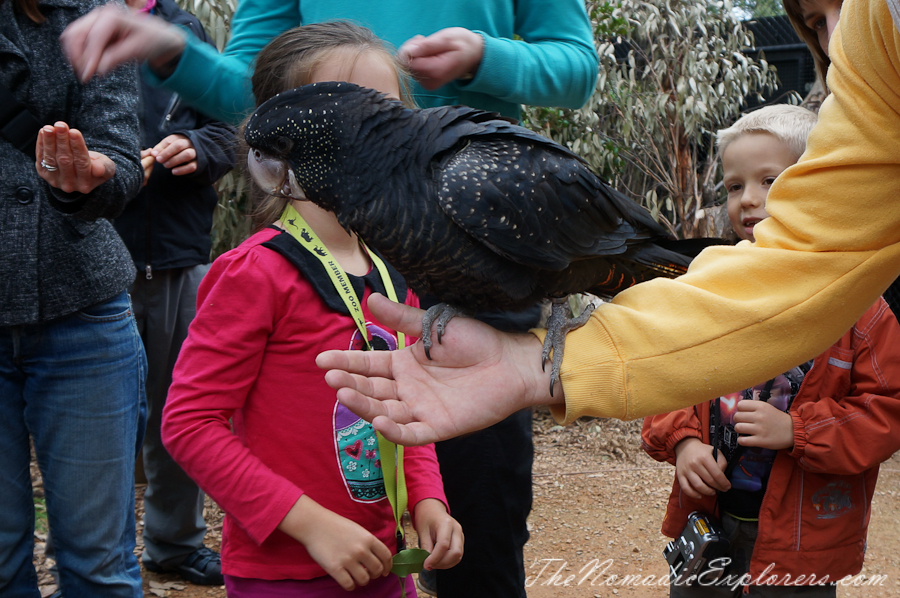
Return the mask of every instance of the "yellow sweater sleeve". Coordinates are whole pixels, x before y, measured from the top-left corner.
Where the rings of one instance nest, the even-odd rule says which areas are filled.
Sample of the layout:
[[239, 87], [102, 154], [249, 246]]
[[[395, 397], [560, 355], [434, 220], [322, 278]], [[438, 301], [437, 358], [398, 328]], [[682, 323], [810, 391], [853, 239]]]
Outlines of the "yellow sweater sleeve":
[[771, 216], [755, 228], [756, 243], [743, 242], [734, 247], [710, 247], [696, 259], [686, 275], [674, 280], [654, 280], [629, 289], [596, 310], [586, 326], [567, 335], [561, 378], [567, 403], [553, 414], [567, 423], [582, 415], [630, 419], [686, 407], [763, 381], [821, 353], [845, 332], [900, 273], [900, 40], [887, 3], [897, 0], [845, 0], [840, 25], [831, 43], [830, 96], [823, 104], [803, 158], [776, 180], [769, 193], [766, 207]]

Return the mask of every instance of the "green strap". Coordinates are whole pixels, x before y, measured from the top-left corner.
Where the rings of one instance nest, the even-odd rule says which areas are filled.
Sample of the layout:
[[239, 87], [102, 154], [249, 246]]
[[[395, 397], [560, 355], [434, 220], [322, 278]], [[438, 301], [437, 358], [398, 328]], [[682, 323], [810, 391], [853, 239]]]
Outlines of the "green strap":
[[[381, 258], [371, 251], [363, 242], [363, 246], [366, 250], [369, 256], [379, 273], [383, 281], [389, 299], [395, 303], [399, 303], [395, 290], [393, 286], [386, 266]], [[398, 349], [405, 349], [405, 334], [397, 330], [398, 345]]]
[[[280, 220], [285, 229], [308, 251], [322, 263], [335, 288], [347, 307], [366, 343], [367, 350], [371, 350], [368, 331], [365, 325], [365, 319], [357, 297], [343, 270], [296, 209], [289, 202], [283, 212]], [[386, 493], [394, 514], [398, 534], [402, 537], [403, 529], [401, 519], [408, 506], [408, 498], [403, 465], [403, 447], [392, 443], [376, 432]], [[399, 302], [388, 271], [384, 261], [362, 244], [380, 275], [387, 294], [392, 301]], [[398, 332], [398, 349], [405, 348], [405, 334]]]
[[[369, 341], [369, 336], [364, 317], [357, 297], [341, 266], [330, 254], [324, 244], [320, 242], [316, 234], [289, 202], [281, 216], [281, 223], [290, 234], [306, 249], [322, 263], [334, 286], [354, 320], [366, 344], [367, 350], [372, 350]], [[389, 278], [384, 284], [390, 285]]]
[[389, 501], [392, 507], [397, 528], [397, 532], [402, 539], [404, 532], [401, 519], [407, 508], [408, 498], [403, 467], [403, 447], [391, 442], [376, 432], [385, 487]]
[[[387, 494], [394, 513], [395, 520], [397, 524], [397, 532], [401, 538], [404, 534], [401, 518], [408, 505], [408, 496], [403, 465], [404, 455], [404, 447], [391, 442], [376, 432], [378, 440], [382, 468]], [[398, 303], [397, 296], [386, 267], [383, 261], [366, 247], [369, 256], [381, 276], [388, 296], [393, 302]], [[405, 337], [404, 333], [397, 331], [398, 349], [403, 349], [405, 345]]]

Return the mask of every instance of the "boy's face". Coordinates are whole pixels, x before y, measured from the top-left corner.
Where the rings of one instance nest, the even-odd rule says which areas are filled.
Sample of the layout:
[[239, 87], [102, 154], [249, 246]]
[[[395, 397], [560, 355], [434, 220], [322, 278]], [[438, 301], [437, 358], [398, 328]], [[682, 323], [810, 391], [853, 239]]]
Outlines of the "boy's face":
[[797, 161], [799, 157], [783, 143], [770, 134], [761, 132], [750, 132], [742, 135], [728, 145], [722, 156], [722, 161], [724, 174], [723, 183], [727, 191], [727, 209], [730, 221], [737, 235], [742, 239], [755, 241], [753, 231], [756, 224], [769, 216], [765, 209], [766, 198], [770, 186], [782, 172]]

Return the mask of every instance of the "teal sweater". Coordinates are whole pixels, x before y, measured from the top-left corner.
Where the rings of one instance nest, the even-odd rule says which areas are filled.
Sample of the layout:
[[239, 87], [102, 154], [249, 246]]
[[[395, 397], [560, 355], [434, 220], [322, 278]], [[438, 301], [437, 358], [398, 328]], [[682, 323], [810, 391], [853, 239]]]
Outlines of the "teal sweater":
[[459, 26], [478, 32], [485, 40], [483, 59], [474, 79], [464, 82], [456, 81], [430, 92], [415, 84], [413, 91], [417, 102], [424, 108], [457, 103], [497, 112], [518, 119], [520, 104], [577, 108], [583, 105], [592, 93], [597, 74], [598, 62], [589, 21], [581, 0], [240, 0], [232, 25], [232, 37], [222, 55], [209, 46], [188, 37], [185, 51], [175, 72], [161, 84], [175, 91], [201, 111], [218, 119], [239, 123], [255, 106], [250, 87], [251, 63], [259, 51], [275, 36], [297, 25], [337, 19], [349, 19], [366, 26], [397, 48], [415, 34], [428, 35], [446, 27]]

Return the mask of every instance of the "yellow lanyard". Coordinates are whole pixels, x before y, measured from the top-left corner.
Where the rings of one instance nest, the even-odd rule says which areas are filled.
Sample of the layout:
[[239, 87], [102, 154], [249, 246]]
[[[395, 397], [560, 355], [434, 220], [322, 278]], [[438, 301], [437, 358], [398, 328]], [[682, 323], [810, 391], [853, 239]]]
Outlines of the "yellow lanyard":
[[[367, 350], [371, 350], [368, 331], [365, 324], [365, 318], [354, 290], [343, 270], [314, 232], [292, 205], [288, 203], [280, 219], [285, 228], [299, 243], [322, 263], [332, 282], [354, 320], [366, 344]], [[408, 498], [403, 467], [403, 448], [385, 439], [380, 433], [376, 433], [378, 441], [382, 470], [386, 492], [393, 511], [397, 527], [398, 538], [402, 539], [403, 533], [401, 518], [407, 507]], [[380, 275], [387, 294], [392, 301], [397, 302], [397, 296], [384, 261], [362, 244]], [[398, 332], [398, 349], [405, 348], [405, 334]]]

